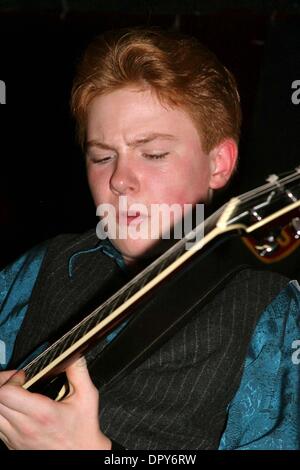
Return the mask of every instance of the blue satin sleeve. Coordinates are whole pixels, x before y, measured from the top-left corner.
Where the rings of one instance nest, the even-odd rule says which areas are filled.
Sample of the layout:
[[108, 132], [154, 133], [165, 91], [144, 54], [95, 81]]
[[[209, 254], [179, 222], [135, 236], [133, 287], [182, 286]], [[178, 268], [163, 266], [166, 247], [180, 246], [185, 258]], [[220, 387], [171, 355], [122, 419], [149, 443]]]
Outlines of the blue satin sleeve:
[[228, 408], [228, 418], [227, 425], [220, 442], [219, 450], [263, 450], [300, 449], [300, 289], [297, 281], [291, 281], [288, 285], [273, 301], [262, 314], [253, 334], [245, 364], [243, 373], [239, 388]]
[[[27, 311], [32, 291], [36, 282], [47, 247], [47, 243], [43, 243], [33, 248], [18, 259], [13, 263], [0, 272], [0, 370], [6, 369], [12, 354], [17, 335]], [[83, 256], [87, 253], [101, 251], [106, 255], [114, 259], [121, 269], [125, 270], [126, 266], [121, 254], [115, 249], [109, 241], [104, 241], [95, 248], [89, 249], [75, 253], [68, 261], [68, 270], [70, 278], [73, 276], [73, 262], [75, 257]], [[126, 321], [106, 337], [107, 342], [112, 340], [124, 326]], [[44, 349], [47, 345], [47, 342], [35, 350], [31, 356], [26, 359], [22, 366]]]
[[46, 245], [42, 244], [35, 247], [26, 253], [10, 265], [0, 272], [0, 371], [5, 369], [11, 357], [16, 337], [25, 316], [27, 310], [30, 297], [38, 275], [46, 249]]

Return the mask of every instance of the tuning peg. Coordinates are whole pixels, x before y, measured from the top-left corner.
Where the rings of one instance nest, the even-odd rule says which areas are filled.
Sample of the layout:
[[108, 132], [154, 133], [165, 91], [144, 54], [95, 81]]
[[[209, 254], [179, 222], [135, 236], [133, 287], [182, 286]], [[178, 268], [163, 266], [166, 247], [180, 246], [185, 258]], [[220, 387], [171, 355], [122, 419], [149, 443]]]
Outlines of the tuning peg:
[[299, 239], [300, 237], [300, 219], [299, 217], [295, 217], [294, 219], [293, 217], [291, 224], [294, 231], [294, 235], [296, 239]]
[[276, 183], [278, 181], [279, 177], [275, 174], [273, 174], [269, 175], [266, 179], [266, 181], [272, 184]]

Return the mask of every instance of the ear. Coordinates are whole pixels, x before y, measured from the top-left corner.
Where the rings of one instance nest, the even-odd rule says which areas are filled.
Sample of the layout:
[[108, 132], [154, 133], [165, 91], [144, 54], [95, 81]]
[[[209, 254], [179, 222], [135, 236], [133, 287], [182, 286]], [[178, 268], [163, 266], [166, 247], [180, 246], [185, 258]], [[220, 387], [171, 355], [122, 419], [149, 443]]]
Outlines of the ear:
[[217, 189], [221, 188], [226, 185], [230, 178], [235, 168], [237, 160], [238, 150], [236, 142], [232, 138], [227, 138], [215, 147], [209, 154], [211, 170], [210, 176], [209, 187], [212, 189]]

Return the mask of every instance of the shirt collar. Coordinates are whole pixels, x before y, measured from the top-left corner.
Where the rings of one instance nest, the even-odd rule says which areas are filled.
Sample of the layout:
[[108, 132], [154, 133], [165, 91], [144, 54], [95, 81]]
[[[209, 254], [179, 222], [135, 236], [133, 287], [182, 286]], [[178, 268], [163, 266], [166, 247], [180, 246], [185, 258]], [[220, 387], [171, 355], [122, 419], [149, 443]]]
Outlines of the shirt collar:
[[113, 259], [121, 269], [125, 272], [127, 268], [126, 264], [122, 255], [113, 245], [108, 238], [103, 240], [100, 240], [96, 247], [90, 248], [76, 252], [71, 256], [69, 260], [68, 267], [69, 277], [72, 278], [73, 276], [73, 272], [74, 268], [75, 260], [77, 261], [78, 257], [85, 254], [99, 251], [103, 253]]

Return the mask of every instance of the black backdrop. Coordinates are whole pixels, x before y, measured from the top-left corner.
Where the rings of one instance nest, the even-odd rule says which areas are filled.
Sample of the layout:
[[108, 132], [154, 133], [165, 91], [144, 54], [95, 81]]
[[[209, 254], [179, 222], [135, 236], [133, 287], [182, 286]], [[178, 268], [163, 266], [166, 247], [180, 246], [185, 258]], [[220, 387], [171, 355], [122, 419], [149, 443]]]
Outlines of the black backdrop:
[[[244, 119], [243, 123], [239, 169], [230, 187], [222, 196], [224, 200], [261, 184], [268, 174], [289, 169], [299, 164], [299, 124], [300, 106], [292, 103], [292, 82], [300, 78], [300, 2], [242, 2], [221, 2], [222, 8], [217, 8], [215, 2], [204, 1], [170, 2], [133, 2], [114, 2], [102, 8], [98, 2], [69, 2], [0, 2], [0, 79], [6, 83], [6, 104], [0, 106], [0, 221], [1, 227], [0, 266], [4, 265], [35, 244], [58, 233], [82, 231], [95, 225], [95, 210], [87, 188], [82, 157], [74, 138], [74, 124], [71, 119], [68, 106], [71, 83], [78, 58], [91, 38], [105, 29], [139, 25], [150, 26], [154, 25], [179, 30], [194, 35], [211, 48], [236, 75], [240, 88]], [[290, 274], [298, 273], [299, 248], [290, 263]]]

